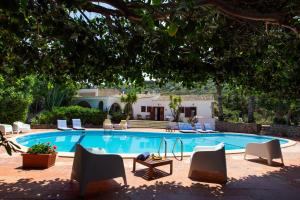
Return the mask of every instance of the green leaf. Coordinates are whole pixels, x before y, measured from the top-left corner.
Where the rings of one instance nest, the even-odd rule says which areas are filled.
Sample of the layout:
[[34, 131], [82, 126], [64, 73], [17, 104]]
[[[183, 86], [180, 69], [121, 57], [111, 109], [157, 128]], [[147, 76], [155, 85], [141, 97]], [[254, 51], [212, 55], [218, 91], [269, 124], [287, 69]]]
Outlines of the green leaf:
[[173, 37], [174, 36], [175, 36], [178, 30], [178, 28], [177, 24], [173, 23], [171, 24], [169, 25], [171, 26], [169, 26], [167, 31], [169, 35]]
[[152, 5], [160, 5], [161, 1], [162, 0], [152, 0], [151, 4], [152, 2]]
[[28, 4], [28, 0], [21, 0], [20, 3], [21, 6], [24, 10], [26, 8]]
[[7, 152], [10, 156], [12, 155], [12, 151], [10, 150], [12, 150], [9, 145], [6, 145], [5, 148]]

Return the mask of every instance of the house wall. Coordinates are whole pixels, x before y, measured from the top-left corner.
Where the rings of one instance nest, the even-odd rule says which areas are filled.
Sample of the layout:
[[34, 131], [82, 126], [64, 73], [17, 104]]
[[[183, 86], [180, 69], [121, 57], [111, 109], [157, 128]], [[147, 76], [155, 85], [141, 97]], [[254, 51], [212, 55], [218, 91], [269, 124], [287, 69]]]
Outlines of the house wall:
[[141, 106], [150, 106], [154, 107], [152, 106], [158, 106], [153, 103], [153, 98], [145, 97], [141, 97], [143, 98], [138, 98], [137, 102], [133, 104], [133, 117], [136, 118], [137, 118], [137, 115], [140, 114], [144, 120], [146, 117], [146, 115], [150, 115], [150, 113], [148, 112], [141, 112]]
[[[147, 111], [147, 107], [164, 107], [164, 115], [165, 121], [167, 116], [172, 118], [172, 114], [169, 106], [170, 100], [159, 100], [160, 95], [154, 96], [148, 96], [139, 97], [136, 103], [133, 104], [133, 115], [136, 120], [137, 115], [141, 115], [143, 119], [146, 119], [146, 116], [151, 114]], [[98, 108], [100, 101], [103, 101], [103, 111], [108, 111], [113, 103], [118, 103], [121, 107], [121, 109], [124, 109], [126, 103], [121, 103], [121, 99], [120, 96], [108, 96], [104, 97], [75, 97], [72, 104], [77, 104], [81, 101], [85, 101], [89, 103], [92, 108]], [[212, 118], [212, 106], [213, 100], [186, 100], [182, 102], [182, 107], [197, 107], [197, 115], [207, 119]], [[180, 117], [184, 121], [188, 121], [183, 112]], [[141, 112], [141, 107], [146, 105], [146, 112]]]
[[85, 101], [89, 103], [92, 108], [98, 108], [100, 100], [101, 101], [103, 101], [103, 109], [104, 111], [109, 110], [112, 104], [117, 103], [121, 106], [121, 109], [124, 109], [125, 105], [124, 103], [121, 103], [120, 97], [115, 96], [117, 97], [111, 96], [113, 97], [78, 97], [73, 99], [73, 104], [77, 104], [82, 101]]
[[89, 97], [87, 96], [91, 97], [94, 97], [99, 96], [98, 89], [81, 89], [79, 90], [78, 91], [78, 96]]
[[[164, 107], [164, 117], [168, 116], [172, 117], [171, 108], [170, 110], [169, 105], [170, 101], [161, 101], [153, 100], [153, 98], [140, 98], [133, 106], [134, 119], [135, 117], [136, 119], [138, 114], [142, 116], [143, 119], [145, 119], [147, 115], [150, 115], [150, 112], [141, 112], [141, 106], [144, 106], [149, 107], [147, 106], [156, 107]], [[182, 107], [196, 107], [197, 109], [197, 116], [201, 116], [205, 118], [211, 118], [212, 116], [212, 100], [209, 100], [205, 101], [186, 101], [182, 102]], [[180, 115], [184, 118], [184, 112]], [[186, 119], [182, 119], [185, 120], [187, 120]]]

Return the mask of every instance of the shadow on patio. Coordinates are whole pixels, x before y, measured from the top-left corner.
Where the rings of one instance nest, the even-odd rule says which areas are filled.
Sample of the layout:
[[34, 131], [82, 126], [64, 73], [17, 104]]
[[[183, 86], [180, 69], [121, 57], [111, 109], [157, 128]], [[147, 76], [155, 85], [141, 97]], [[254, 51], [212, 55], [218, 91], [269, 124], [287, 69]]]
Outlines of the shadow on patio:
[[[145, 200], [150, 199], [217, 199], [269, 199], [298, 199], [300, 191], [300, 166], [281, 167], [278, 171], [270, 172], [260, 176], [252, 175], [238, 179], [230, 178], [228, 184], [224, 186], [212, 184], [200, 183], [193, 183], [187, 186], [180, 182], [157, 181], [150, 185], [145, 180], [145, 185], [135, 186], [122, 186], [115, 181], [106, 181], [99, 183], [91, 184], [88, 189], [88, 194], [85, 198], [92, 199], [141, 199]], [[1, 195], [0, 199], [78, 199], [79, 192], [77, 183], [70, 184], [69, 180], [56, 178], [58, 179], [52, 180], [35, 181], [32, 179], [20, 179], [16, 182], [10, 183], [0, 179], [0, 191]]]

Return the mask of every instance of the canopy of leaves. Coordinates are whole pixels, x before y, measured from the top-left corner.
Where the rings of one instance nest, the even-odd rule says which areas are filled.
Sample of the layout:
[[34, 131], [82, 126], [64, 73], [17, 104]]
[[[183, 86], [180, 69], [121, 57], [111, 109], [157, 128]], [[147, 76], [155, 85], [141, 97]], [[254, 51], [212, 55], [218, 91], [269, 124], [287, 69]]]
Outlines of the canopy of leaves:
[[[90, 1], [66, 1], [62, 0], [52, 1], [18, 0], [8, 1], [4, 0], [0, 5], [1, 22], [0, 41], [0, 71], [3, 77], [22, 77], [27, 74], [45, 75], [59, 83], [63, 83], [69, 80], [96, 84], [109, 83], [117, 84], [126, 81], [143, 84], [145, 74], [162, 84], [171, 81], [177, 82], [192, 88], [197, 82], [206, 82], [209, 78], [221, 82], [231, 82], [238, 85], [245, 85], [250, 91], [255, 90], [265, 92], [270, 91], [276, 95], [286, 92], [286, 96], [299, 97], [298, 79], [296, 75], [299, 71], [299, 38], [283, 27], [270, 25], [281, 20], [282, 15], [277, 19], [273, 13], [290, 13], [283, 21], [292, 26], [297, 28], [299, 21], [298, 15], [299, 5], [294, 1], [239, 1], [226, 1], [231, 7], [236, 7], [239, 11], [246, 10], [253, 14], [251, 18], [239, 15], [233, 9], [229, 14], [222, 1], [183, 1], [179, 3], [175, 1], [162, 2], [156, 1], [150, 2], [149, 6], [143, 1], [96, 1], [112, 5], [114, 14], [101, 12], [95, 3], [91, 6]], [[84, 10], [103, 14], [87, 18]], [[225, 17], [223, 13], [242, 19], [251, 21], [242, 21]], [[152, 14], [164, 13], [169, 12], [160, 18]], [[267, 31], [260, 21], [267, 22]], [[153, 13], [148, 12], [151, 6]], [[134, 9], [136, 16], [131, 15]]]

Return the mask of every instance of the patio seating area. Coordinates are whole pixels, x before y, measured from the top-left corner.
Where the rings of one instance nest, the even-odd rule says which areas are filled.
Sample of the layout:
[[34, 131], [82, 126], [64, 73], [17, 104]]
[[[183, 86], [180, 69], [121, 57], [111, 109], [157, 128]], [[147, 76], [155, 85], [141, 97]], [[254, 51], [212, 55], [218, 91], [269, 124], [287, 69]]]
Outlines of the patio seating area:
[[[85, 198], [92, 199], [168, 199], [231, 199], [298, 199], [300, 190], [300, 145], [298, 141], [296, 145], [282, 149], [285, 165], [281, 165], [280, 160], [275, 160], [274, 166], [269, 166], [266, 160], [263, 160], [253, 156], [246, 157], [249, 160], [244, 160], [244, 154], [230, 154], [226, 155], [228, 181], [226, 185], [215, 184], [193, 181], [188, 178], [190, 163], [190, 157], [185, 157], [183, 161], [173, 159], [173, 172], [170, 176], [168, 165], [161, 166], [154, 170], [154, 175], [153, 179], [149, 181], [144, 177], [147, 167], [141, 165], [137, 165], [135, 174], [132, 172], [133, 168], [133, 159], [123, 159], [128, 186], [124, 186], [122, 178], [117, 178], [112, 180], [102, 181], [90, 184], [87, 188]], [[76, 182], [70, 183], [70, 179], [72, 170], [73, 158], [68, 158], [58, 157], [55, 166], [44, 170], [24, 170], [21, 166], [22, 164], [21, 157], [18, 153], [14, 153], [13, 156], [8, 156], [2, 148], [0, 151], [0, 188], [1, 198], [6, 199], [75, 199], [80, 198], [79, 184]]]

